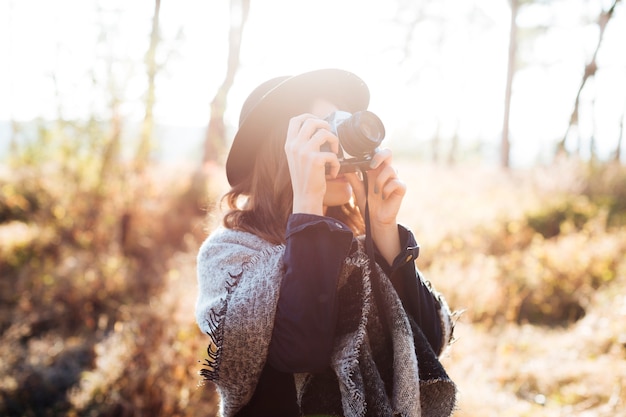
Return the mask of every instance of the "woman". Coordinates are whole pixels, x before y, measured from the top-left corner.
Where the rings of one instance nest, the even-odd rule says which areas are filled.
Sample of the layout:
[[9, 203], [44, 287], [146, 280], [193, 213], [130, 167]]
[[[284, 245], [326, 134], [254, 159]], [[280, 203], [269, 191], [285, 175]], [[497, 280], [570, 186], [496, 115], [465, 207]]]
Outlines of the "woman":
[[[223, 197], [228, 206], [222, 225], [205, 240], [198, 254], [199, 293], [195, 317], [201, 330], [211, 336], [202, 376], [216, 384], [221, 396], [220, 412], [224, 417], [325, 415], [340, 416], [449, 416], [454, 409], [456, 389], [437, 358], [452, 339], [452, 322], [447, 304], [419, 274], [414, 263], [420, 250], [411, 232], [395, 221], [406, 189], [393, 166], [389, 149], [376, 149], [365, 173], [343, 172], [338, 154], [342, 145], [325, 117], [338, 110], [352, 113], [368, 109], [369, 90], [361, 79], [345, 70], [327, 69], [269, 80], [255, 89], [243, 105], [239, 127], [226, 162], [227, 177], [232, 189]], [[366, 230], [365, 212], [369, 212], [367, 239], [363, 237]]]

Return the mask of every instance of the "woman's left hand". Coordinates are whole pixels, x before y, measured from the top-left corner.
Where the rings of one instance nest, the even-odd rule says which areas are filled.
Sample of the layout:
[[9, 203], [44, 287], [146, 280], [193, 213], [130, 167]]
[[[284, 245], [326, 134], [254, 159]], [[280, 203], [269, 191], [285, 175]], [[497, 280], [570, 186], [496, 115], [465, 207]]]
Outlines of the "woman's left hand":
[[[397, 217], [403, 198], [406, 193], [406, 185], [403, 181], [399, 179], [397, 171], [392, 164], [392, 153], [390, 149], [385, 148], [379, 150], [373, 155], [371, 165], [372, 169], [365, 172], [368, 177], [369, 188], [368, 192], [370, 219], [372, 227], [377, 226], [383, 227], [391, 225], [395, 226]], [[345, 174], [351, 184], [357, 200], [360, 210], [364, 214], [366, 199], [364, 184], [359, 178], [356, 173]]]
[[398, 177], [398, 173], [392, 164], [392, 151], [386, 148], [378, 150], [373, 156], [370, 170], [366, 172], [369, 189], [366, 195], [364, 184], [355, 173], [346, 174], [355, 194], [358, 206], [363, 214], [365, 213], [366, 196], [368, 204], [372, 237], [380, 251], [390, 264], [399, 252], [399, 238], [397, 226], [397, 217], [402, 201], [407, 189], [406, 184]]

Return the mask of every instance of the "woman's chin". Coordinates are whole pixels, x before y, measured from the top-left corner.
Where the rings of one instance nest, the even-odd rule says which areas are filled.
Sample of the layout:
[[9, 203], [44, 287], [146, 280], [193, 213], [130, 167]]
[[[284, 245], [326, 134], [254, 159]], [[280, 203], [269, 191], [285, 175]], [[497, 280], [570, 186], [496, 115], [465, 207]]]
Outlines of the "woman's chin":
[[325, 193], [323, 204], [327, 207], [344, 205], [350, 201], [352, 196], [352, 190], [351, 186], [347, 180], [343, 179], [337, 179], [333, 180], [328, 180], [326, 184], [326, 195]]

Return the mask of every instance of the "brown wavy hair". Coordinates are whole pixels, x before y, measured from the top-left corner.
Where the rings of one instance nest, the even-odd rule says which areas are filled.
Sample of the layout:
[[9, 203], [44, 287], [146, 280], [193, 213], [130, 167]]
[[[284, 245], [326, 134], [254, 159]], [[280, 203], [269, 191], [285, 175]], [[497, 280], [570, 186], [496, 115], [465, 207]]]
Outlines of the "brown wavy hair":
[[[288, 219], [293, 209], [293, 193], [286, 155], [284, 149], [287, 128], [286, 123], [284, 127], [271, 130], [257, 154], [255, 165], [250, 176], [230, 189], [222, 198], [222, 202], [227, 204], [228, 210], [224, 216], [223, 221], [224, 226], [228, 228], [252, 233], [274, 244], [280, 244], [285, 242], [285, 234]], [[326, 216], [332, 217], [348, 225], [356, 235], [364, 233], [365, 228], [363, 219], [359, 210], [354, 203], [354, 198], [348, 203], [338, 207], [327, 207]]]

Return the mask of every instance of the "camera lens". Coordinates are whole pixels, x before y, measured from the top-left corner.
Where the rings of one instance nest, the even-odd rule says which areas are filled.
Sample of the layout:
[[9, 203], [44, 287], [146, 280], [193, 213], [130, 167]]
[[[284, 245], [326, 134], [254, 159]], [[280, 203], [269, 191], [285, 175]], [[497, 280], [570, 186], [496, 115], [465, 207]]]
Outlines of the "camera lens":
[[377, 148], [385, 137], [385, 131], [383, 123], [374, 113], [367, 111], [361, 111], [356, 113], [339, 125], [337, 132], [341, 143], [346, 153], [353, 156], [361, 156], [369, 154]]

